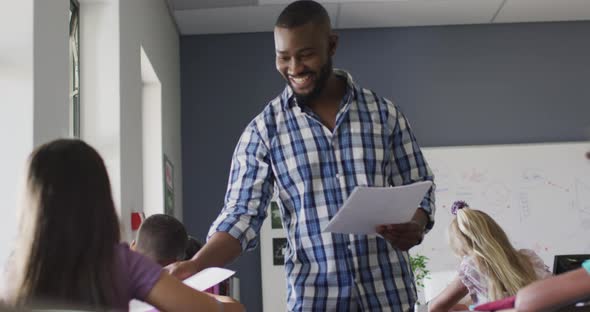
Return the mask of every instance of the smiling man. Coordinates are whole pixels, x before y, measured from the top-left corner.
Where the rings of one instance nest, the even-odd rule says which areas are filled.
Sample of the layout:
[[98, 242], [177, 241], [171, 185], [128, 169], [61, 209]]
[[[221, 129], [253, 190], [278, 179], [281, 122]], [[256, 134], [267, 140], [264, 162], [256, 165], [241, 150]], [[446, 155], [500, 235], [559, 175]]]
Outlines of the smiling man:
[[417, 298], [407, 250], [421, 242], [424, 234], [433, 225], [434, 205], [433, 189], [426, 194], [411, 223], [382, 225], [377, 230], [381, 235], [347, 235], [321, 232], [356, 186], [395, 186], [434, 179], [405, 117], [393, 103], [356, 84], [347, 72], [333, 69], [332, 62], [339, 39], [332, 31], [328, 14], [321, 5], [313, 1], [296, 1], [287, 6], [277, 19], [274, 31], [277, 69], [288, 85], [245, 129], [235, 149], [224, 207], [210, 229], [208, 242], [192, 260], [175, 264], [169, 268], [176, 276], [183, 277], [207, 267], [225, 265], [246, 251], [257, 247], [260, 227], [267, 215], [267, 208], [275, 190], [287, 239], [285, 262], [289, 311], [408, 311]]

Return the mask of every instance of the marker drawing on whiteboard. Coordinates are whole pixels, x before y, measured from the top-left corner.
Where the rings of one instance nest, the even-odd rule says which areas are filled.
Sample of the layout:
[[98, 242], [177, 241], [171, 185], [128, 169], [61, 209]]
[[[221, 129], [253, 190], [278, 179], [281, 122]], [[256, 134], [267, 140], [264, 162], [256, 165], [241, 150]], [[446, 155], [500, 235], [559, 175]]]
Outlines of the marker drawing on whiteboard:
[[569, 188], [564, 187], [555, 183], [551, 181], [547, 181], [547, 185], [548, 185], [563, 191], [568, 192], [570, 191]]
[[521, 192], [518, 196], [518, 202], [520, 206], [520, 217], [521, 221], [523, 221], [527, 219], [530, 215], [529, 202], [529, 198], [527, 193]]
[[575, 184], [575, 195], [577, 206], [577, 208], [581, 213], [590, 214], [590, 186], [578, 179], [576, 179]]

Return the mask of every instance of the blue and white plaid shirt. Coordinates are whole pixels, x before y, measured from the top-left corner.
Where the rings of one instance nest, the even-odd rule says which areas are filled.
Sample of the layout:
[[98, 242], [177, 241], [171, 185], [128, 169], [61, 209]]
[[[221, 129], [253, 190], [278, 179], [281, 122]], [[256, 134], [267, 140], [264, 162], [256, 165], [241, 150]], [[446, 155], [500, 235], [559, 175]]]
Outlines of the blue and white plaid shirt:
[[[234, 152], [224, 208], [210, 229], [209, 237], [219, 231], [227, 232], [240, 241], [243, 250], [253, 250], [258, 244], [258, 235], [271, 199], [276, 191], [288, 243], [285, 253], [285, 268], [287, 276], [288, 311], [408, 311], [415, 301], [416, 293], [407, 252], [395, 249], [385, 240], [375, 235], [352, 235], [321, 233], [323, 229], [356, 186], [396, 186], [426, 180], [433, 180], [433, 175], [424, 158], [404, 116], [392, 102], [356, 85], [348, 73], [336, 69], [334, 73], [347, 79], [347, 91], [339, 109], [334, 130], [330, 131], [309, 108], [298, 106], [291, 88], [287, 86], [281, 95], [274, 99], [245, 129]], [[433, 226], [434, 204], [434, 193], [432, 188], [420, 205], [430, 216], [429, 229]]]

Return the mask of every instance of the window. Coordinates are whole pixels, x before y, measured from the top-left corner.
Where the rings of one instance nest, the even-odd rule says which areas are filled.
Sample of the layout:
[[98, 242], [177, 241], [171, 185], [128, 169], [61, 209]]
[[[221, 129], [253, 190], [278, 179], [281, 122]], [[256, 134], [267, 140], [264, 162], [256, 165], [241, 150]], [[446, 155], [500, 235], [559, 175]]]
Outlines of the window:
[[70, 0], [69, 29], [69, 34], [70, 82], [70, 131], [72, 136], [76, 138], [80, 138], [80, 75], [79, 30], [79, 3], [75, 0]]

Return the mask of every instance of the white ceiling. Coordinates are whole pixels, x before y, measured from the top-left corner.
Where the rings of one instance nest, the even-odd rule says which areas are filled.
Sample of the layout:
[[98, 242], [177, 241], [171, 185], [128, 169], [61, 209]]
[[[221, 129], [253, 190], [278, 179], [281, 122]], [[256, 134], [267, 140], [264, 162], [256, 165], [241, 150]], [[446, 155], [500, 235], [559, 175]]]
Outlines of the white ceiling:
[[[590, 0], [380, 0], [320, 0], [330, 14], [334, 28], [341, 29], [440, 25], [478, 24], [524, 22], [561, 21], [590, 20]], [[198, 34], [237, 33], [272, 31], [274, 23], [279, 13], [291, 0], [167, 0], [182, 35]]]

